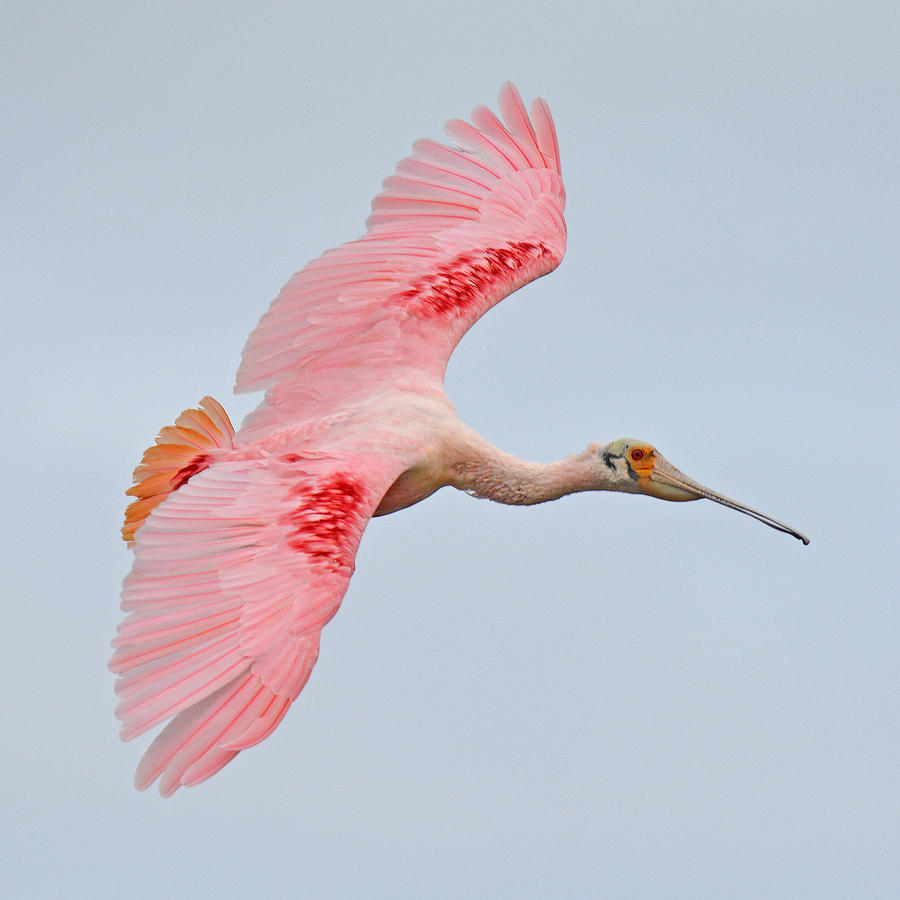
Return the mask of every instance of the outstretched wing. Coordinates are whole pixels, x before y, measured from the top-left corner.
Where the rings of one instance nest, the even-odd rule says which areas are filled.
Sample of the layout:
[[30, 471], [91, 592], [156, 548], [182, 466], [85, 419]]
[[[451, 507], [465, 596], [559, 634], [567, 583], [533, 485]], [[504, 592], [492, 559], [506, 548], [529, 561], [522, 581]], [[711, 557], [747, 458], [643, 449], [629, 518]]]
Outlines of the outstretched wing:
[[513, 290], [557, 267], [565, 251], [564, 195], [555, 128], [546, 102], [535, 100], [530, 118], [514, 85], [506, 83], [498, 96], [503, 122], [484, 106], [472, 112], [472, 125], [456, 119], [445, 126], [457, 149], [422, 139], [385, 182], [385, 191], [374, 199], [366, 236], [329, 251], [290, 279], [248, 339], [235, 385], [238, 391], [267, 390], [265, 401], [244, 422], [240, 440], [258, 439], [293, 422], [322, 415], [385, 385], [420, 386], [424, 379], [440, 386], [450, 354], [466, 330], [488, 309]]
[[362, 532], [385, 491], [403, 468], [403, 462], [373, 454], [321, 455], [288, 455], [218, 462], [193, 477], [154, 509], [135, 535], [135, 562], [124, 586], [122, 608], [130, 613], [120, 625], [110, 668], [120, 675], [117, 685], [123, 739], [128, 740], [175, 716], [146, 752], [136, 774], [136, 787], [144, 789], [161, 776], [160, 792], [167, 797], [181, 785], [193, 785], [210, 777], [242, 750], [259, 742], [275, 728], [307, 681], [318, 654], [320, 631], [338, 609], [349, 582]]

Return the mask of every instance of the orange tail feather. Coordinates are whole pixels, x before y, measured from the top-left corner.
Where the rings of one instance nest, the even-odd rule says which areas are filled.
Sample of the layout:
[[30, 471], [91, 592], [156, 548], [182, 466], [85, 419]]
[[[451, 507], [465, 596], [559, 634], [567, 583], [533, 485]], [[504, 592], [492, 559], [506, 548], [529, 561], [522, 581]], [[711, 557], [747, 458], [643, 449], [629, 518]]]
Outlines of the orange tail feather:
[[134, 485], [125, 492], [136, 499], [127, 506], [122, 533], [123, 539], [131, 546], [136, 533], [152, 510], [194, 475], [208, 467], [211, 461], [211, 451], [233, 448], [234, 429], [225, 410], [216, 400], [207, 396], [200, 401], [200, 408], [185, 410], [176, 420], [174, 425], [162, 428], [154, 444], [145, 451], [133, 475]]

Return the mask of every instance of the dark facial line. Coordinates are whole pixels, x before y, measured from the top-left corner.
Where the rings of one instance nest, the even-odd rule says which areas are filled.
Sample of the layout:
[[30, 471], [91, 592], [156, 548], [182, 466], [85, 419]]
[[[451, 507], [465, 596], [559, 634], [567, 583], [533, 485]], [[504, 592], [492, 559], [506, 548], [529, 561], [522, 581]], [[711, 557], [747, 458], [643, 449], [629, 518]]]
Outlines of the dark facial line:
[[640, 476], [636, 472], [626, 456], [616, 456], [606, 449], [601, 456], [602, 460], [611, 470], [615, 471], [616, 467], [613, 461], [615, 459], [621, 459], [625, 462], [627, 469], [627, 473], [630, 479], [636, 482], [640, 480]]

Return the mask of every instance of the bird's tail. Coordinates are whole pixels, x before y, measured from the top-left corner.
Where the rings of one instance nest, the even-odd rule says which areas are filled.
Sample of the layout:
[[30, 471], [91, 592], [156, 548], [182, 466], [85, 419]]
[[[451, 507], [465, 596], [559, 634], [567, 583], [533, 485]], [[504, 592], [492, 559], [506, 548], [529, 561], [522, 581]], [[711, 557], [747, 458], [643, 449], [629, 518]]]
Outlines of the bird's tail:
[[162, 428], [153, 445], [146, 450], [133, 475], [134, 484], [125, 493], [136, 498], [127, 507], [122, 532], [123, 539], [131, 546], [136, 533], [152, 510], [193, 476], [210, 466], [213, 451], [232, 449], [235, 431], [227, 413], [217, 401], [208, 396], [200, 401], [198, 409], [185, 410], [175, 421], [175, 425]]

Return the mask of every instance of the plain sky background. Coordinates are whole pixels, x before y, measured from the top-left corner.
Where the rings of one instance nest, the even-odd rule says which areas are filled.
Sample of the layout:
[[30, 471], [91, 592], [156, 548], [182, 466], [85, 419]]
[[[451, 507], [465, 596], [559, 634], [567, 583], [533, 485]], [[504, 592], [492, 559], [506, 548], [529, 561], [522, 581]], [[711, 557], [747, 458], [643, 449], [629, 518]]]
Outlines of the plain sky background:
[[[900, 897], [900, 605], [898, 601], [898, 110], [900, 10], [896, 2], [553, 2], [47, 3], [12, 1], [2, 9], [2, 176], [3, 595], [0, 887], [11, 897], [459, 897]], [[810, 533], [809, 547], [715, 505], [590, 494], [527, 510], [504, 508], [449, 491], [370, 526], [344, 606], [324, 632], [321, 659], [307, 688], [277, 732], [206, 783], [167, 800], [132, 789], [132, 772], [147, 741], [118, 742], [108, 644], [120, 617], [117, 593], [131, 556], [117, 536], [132, 468], [161, 425], [210, 392], [239, 420], [255, 402], [230, 391], [244, 339], [283, 283], [311, 257], [361, 233], [370, 198], [418, 136], [441, 137], [443, 121], [494, 100], [504, 79], [548, 99], [558, 124], [568, 196], [569, 250], [561, 269], [502, 303], [465, 338], [449, 369], [448, 390], [464, 419], [505, 450], [544, 461], [626, 434], [652, 441], [687, 474]]]

